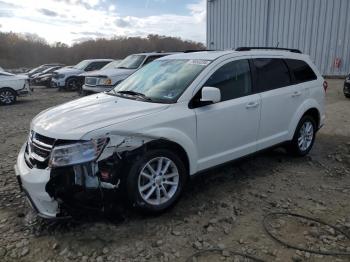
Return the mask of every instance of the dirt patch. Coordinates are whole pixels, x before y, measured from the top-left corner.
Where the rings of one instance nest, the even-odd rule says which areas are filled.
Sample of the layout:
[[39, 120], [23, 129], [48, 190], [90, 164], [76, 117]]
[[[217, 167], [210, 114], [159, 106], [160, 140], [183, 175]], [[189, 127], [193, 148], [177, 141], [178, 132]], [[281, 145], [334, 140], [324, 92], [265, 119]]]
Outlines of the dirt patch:
[[[0, 107], [0, 236], [0, 261], [185, 261], [192, 253], [209, 248], [217, 248], [245, 253], [269, 261], [350, 261], [350, 257], [334, 257], [318, 255], [286, 248], [269, 237], [264, 230], [262, 220], [266, 214], [277, 211], [290, 212], [311, 216], [335, 225], [350, 233], [350, 207], [349, 203], [350, 187], [350, 101], [342, 95], [342, 80], [329, 80], [329, 87], [327, 95], [327, 125], [318, 133], [314, 148], [308, 156], [303, 158], [293, 158], [280, 149], [269, 151], [211, 171], [192, 180], [181, 199], [174, 209], [158, 217], [147, 217], [127, 211], [122, 215], [124, 219], [107, 220], [103, 218], [94, 218], [78, 222], [72, 221], [51, 222], [34, 219], [34, 224], [28, 222], [28, 209], [23, 194], [19, 192], [13, 169], [19, 149], [27, 137], [31, 119], [39, 112], [49, 107], [77, 98], [75, 93], [58, 92], [54, 89], [37, 88], [32, 96], [20, 99], [18, 103], [12, 106]], [[297, 245], [311, 245], [321, 248], [350, 251], [349, 243], [336, 233], [326, 238], [322, 232], [326, 229], [315, 229], [314, 226], [285, 219], [282, 223], [276, 222], [277, 228], [284, 239], [292, 241]], [[241, 258], [232, 256], [229, 252], [225, 251], [218, 254], [205, 254], [196, 261], [245, 261]]]

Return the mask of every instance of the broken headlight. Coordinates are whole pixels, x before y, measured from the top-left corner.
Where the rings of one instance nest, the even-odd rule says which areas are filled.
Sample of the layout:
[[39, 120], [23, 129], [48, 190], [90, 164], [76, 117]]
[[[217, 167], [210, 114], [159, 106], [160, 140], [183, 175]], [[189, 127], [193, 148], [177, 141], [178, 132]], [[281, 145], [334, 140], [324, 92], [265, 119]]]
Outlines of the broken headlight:
[[100, 139], [85, 141], [72, 144], [62, 145], [54, 147], [51, 153], [49, 163], [49, 167], [59, 167], [72, 165], [79, 164], [96, 160], [98, 158], [108, 141], [108, 138], [100, 138]]

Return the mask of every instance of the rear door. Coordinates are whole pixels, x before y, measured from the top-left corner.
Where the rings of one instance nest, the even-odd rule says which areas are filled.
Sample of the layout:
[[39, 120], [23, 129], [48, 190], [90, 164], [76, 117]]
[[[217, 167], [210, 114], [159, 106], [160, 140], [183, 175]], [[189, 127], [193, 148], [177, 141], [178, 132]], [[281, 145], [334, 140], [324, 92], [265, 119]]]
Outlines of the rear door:
[[[311, 96], [316, 97], [318, 96], [313, 93], [320, 91], [320, 84], [317, 80], [317, 77], [315, 73], [311, 68], [305, 61], [294, 59], [284, 59], [289, 69], [291, 74], [292, 82], [295, 88], [294, 94], [294, 98], [296, 105], [296, 110], [305, 100], [305, 99]], [[321, 94], [323, 94], [323, 90], [321, 90]]]
[[[197, 145], [199, 158], [198, 169], [201, 170], [226, 162], [253, 152], [256, 150], [256, 142], [259, 123], [260, 111], [260, 95], [254, 93], [253, 88], [250, 68], [248, 59], [239, 59], [241, 60], [226, 61], [221, 64], [216, 69], [209, 77], [203, 86], [212, 86], [220, 89], [221, 93], [221, 101], [217, 103], [198, 107], [194, 109], [196, 114], [197, 126]], [[200, 95], [201, 89], [197, 95]]]
[[293, 85], [290, 73], [286, 63], [282, 58], [254, 58], [252, 61], [256, 84], [261, 96], [261, 117], [257, 143], [257, 150], [260, 150], [287, 140], [289, 125], [294, 114], [298, 106], [299, 97]]

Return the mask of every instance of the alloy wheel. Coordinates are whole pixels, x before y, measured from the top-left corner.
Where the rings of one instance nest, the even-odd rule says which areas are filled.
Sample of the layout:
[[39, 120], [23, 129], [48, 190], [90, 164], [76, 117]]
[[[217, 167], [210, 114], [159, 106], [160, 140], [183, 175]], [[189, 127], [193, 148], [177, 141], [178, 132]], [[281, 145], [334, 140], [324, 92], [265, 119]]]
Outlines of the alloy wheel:
[[313, 139], [314, 133], [314, 129], [313, 124], [309, 121], [305, 121], [307, 122], [304, 122], [299, 131], [298, 144], [299, 148], [301, 151], [305, 151], [311, 146]]
[[13, 103], [15, 99], [15, 95], [10, 91], [9, 90], [5, 90], [0, 92], [0, 99], [1, 103], [5, 104], [9, 104]]
[[78, 86], [77, 80], [73, 79], [74, 80], [69, 81], [68, 86], [70, 90], [75, 90], [79, 87]]
[[150, 160], [144, 165], [139, 174], [138, 179], [138, 190], [143, 200], [147, 203], [151, 205], [161, 205], [165, 203], [171, 199], [175, 194], [178, 188], [179, 184], [179, 173], [178, 169], [173, 161], [168, 158], [164, 157], [157, 157]]

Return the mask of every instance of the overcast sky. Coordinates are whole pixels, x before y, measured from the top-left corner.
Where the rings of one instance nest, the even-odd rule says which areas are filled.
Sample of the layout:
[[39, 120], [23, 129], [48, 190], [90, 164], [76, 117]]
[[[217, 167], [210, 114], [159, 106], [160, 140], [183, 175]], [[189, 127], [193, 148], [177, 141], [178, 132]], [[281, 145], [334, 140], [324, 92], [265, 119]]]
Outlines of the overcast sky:
[[182, 38], [201, 42], [205, 43], [206, 4], [206, 0], [0, 0], [0, 31], [6, 32], [33, 33], [45, 38], [49, 43], [62, 42], [69, 44], [87, 39], [94, 38], [121, 36], [146, 36], [149, 34], [155, 34], [180, 37]]

